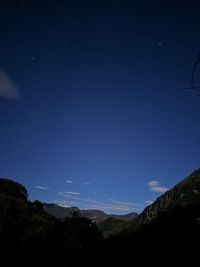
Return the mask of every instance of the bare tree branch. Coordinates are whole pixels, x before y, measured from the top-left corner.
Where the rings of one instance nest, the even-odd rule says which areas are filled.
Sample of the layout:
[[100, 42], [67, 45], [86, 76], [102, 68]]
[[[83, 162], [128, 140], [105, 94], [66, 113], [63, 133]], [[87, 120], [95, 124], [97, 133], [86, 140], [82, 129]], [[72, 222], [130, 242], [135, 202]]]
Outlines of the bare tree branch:
[[200, 88], [200, 87], [195, 87], [194, 84], [194, 78], [196, 71], [197, 68], [200, 62], [200, 53], [199, 53], [195, 62], [194, 65], [191, 78], [190, 84], [192, 89]]

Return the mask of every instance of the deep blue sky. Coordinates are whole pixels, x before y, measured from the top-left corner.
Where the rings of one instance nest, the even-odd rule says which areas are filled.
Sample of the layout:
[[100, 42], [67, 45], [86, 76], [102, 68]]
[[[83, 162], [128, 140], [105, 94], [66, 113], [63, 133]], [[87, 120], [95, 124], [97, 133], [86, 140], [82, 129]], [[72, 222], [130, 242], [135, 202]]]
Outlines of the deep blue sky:
[[[200, 98], [195, 90], [183, 90], [189, 86], [193, 65], [200, 50], [200, 1], [80, 1], [39, 1], [23, 0], [15, 1], [5, 0], [0, 3], [0, 30], [1, 34], [0, 51], [0, 176], [11, 178], [25, 185], [29, 192], [30, 199], [38, 199], [45, 202], [55, 202], [64, 205], [77, 205], [82, 208], [98, 208], [110, 213], [126, 213], [130, 211], [141, 211], [150, 201], [154, 201], [163, 192], [174, 185], [200, 166]], [[200, 73], [197, 69], [195, 79], [198, 86]]]

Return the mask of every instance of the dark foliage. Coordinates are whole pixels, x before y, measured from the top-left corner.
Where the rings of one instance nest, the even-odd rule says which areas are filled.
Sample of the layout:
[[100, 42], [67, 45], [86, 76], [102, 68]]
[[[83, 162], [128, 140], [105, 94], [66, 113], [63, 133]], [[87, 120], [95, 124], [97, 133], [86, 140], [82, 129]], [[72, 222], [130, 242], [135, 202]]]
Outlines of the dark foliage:
[[104, 255], [110, 259], [116, 260], [116, 263], [121, 261], [124, 262], [129, 262], [133, 259], [143, 265], [144, 264], [152, 262], [153, 266], [168, 264], [174, 264], [189, 263], [192, 267], [192, 263], [198, 260], [198, 252], [199, 248], [198, 244], [200, 236], [200, 205], [192, 205], [185, 208], [175, 207], [169, 212], [165, 212], [161, 215], [153, 222], [143, 225], [133, 232], [124, 232], [116, 236], [112, 236], [105, 241], [104, 250]]
[[18, 266], [68, 266], [70, 262], [79, 262], [80, 259], [86, 261], [89, 255], [95, 248], [100, 240], [100, 234], [95, 224], [88, 219], [80, 217], [79, 213], [74, 213], [72, 217], [61, 220], [57, 219], [46, 213], [43, 209], [43, 205], [38, 201], [31, 202], [27, 201], [26, 196], [27, 196], [26, 189], [20, 185], [8, 180], [0, 179], [0, 236], [0, 243], [1, 261], [4, 262], [4, 266], [13, 266], [14, 263]]
[[123, 220], [116, 219], [112, 217], [109, 218], [105, 220], [101, 223], [98, 226], [98, 228], [102, 233], [103, 238], [107, 238], [112, 235], [114, 235], [121, 231], [123, 231], [123, 228], [126, 223], [127, 222], [121, 221]]
[[19, 199], [26, 201], [28, 197], [28, 193], [25, 187], [18, 183], [5, 178], [1, 178], [0, 181], [0, 193], [7, 194], [5, 195], [10, 196], [14, 198]]

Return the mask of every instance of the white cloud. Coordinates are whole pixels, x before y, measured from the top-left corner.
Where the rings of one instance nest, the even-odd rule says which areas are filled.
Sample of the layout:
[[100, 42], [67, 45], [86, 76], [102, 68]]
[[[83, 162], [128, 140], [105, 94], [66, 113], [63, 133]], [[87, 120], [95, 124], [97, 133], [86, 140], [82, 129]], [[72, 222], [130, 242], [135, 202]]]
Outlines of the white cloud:
[[158, 181], [153, 180], [149, 182], [148, 181], [148, 185], [151, 191], [155, 192], [164, 193], [170, 189], [166, 187], [161, 187]]
[[81, 205], [81, 203], [85, 203], [83, 204], [88, 206], [86, 207], [88, 208], [104, 210], [109, 210], [110, 213], [113, 209], [113, 211], [118, 210], [129, 212], [134, 211], [140, 211], [142, 210], [136, 207], [140, 204], [138, 204], [130, 202], [116, 201], [111, 199], [111, 200], [107, 202], [97, 201], [96, 199], [82, 198], [79, 195], [81, 194], [77, 192], [70, 192], [66, 191], [68, 192], [58, 192], [59, 195], [70, 200], [72, 200], [71, 202], [67, 200], [68, 201], [64, 201], [64, 204], [68, 204], [66, 205], [72, 204], [72, 201], [78, 201]]
[[69, 183], [71, 183], [69, 184], [73, 183], [71, 180], [67, 180], [64, 182]]
[[6, 72], [1, 69], [0, 70], [0, 97], [8, 99], [15, 99], [19, 97], [19, 91], [16, 85], [12, 80]]
[[77, 195], [72, 195], [68, 194], [65, 192], [58, 192], [59, 195], [66, 198], [73, 199], [79, 199], [79, 196]]
[[169, 188], [163, 187], [155, 187], [151, 188], [151, 191], [162, 193], [164, 193], [169, 190]]
[[102, 210], [114, 210], [123, 211], [127, 211], [128, 213], [129, 209], [129, 208], [125, 206], [113, 205], [109, 203], [102, 203], [100, 204], [92, 204], [88, 205], [90, 206], [90, 208]]
[[36, 188], [42, 190], [46, 190], [50, 189], [50, 187], [38, 186], [33, 186]]
[[149, 205], [151, 205], [153, 202], [154, 201], [146, 200], [145, 203]]
[[122, 205], [114, 204], [107, 202], [106, 203], [102, 202], [99, 202], [95, 203], [89, 203], [90, 208], [95, 209], [103, 210], [116, 211], [116, 210], [121, 211], [131, 212], [132, 211], [140, 211], [142, 210], [138, 208], [134, 208], [126, 205]]
[[77, 195], [81, 195], [79, 194], [81, 193], [77, 192], [66, 191], [62, 193], [66, 194]]
[[114, 211], [119, 210], [128, 212], [135, 211], [140, 211], [142, 210], [137, 207], [140, 205], [132, 202], [118, 201], [111, 199], [110, 199], [107, 201], [99, 201], [95, 199], [88, 198], [84, 198], [80, 197], [80, 193], [79, 192], [61, 191], [63, 192], [58, 192], [58, 195], [68, 200], [64, 200], [64, 203], [59, 203], [66, 205], [74, 204], [76, 203], [72, 201], [78, 201], [80, 205], [84, 205], [85, 208], [90, 209], [97, 209], [111, 212]]
[[139, 204], [131, 202], [125, 202], [121, 201], [111, 200], [113, 204], [124, 206], [130, 207], [134, 207], [139, 205]]
[[128, 211], [136, 208], [132, 207], [136, 205], [134, 203], [126, 202], [122, 202], [111, 200], [107, 202], [103, 202], [95, 200], [96, 199], [92, 199], [84, 198], [86, 199], [80, 198], [80, 200], [86, 203], [91, 207], [104, 210], [121, 210]]
[[148, 183], [149, 187], [155, 187], [159, 186], [159, 182], [154, 180], [153, 180], [149, 182]]
[[65, 201], [55, 200], [53, 201], [52, 202], [52, 203], [56, 203], [58, 205], [62, 207], [67, 207], [76, 206], [78, 203], [75, 201]]
[[82, 184], [86, 185], [90, 185], [92, 183], [88, 182], [85, 182]]

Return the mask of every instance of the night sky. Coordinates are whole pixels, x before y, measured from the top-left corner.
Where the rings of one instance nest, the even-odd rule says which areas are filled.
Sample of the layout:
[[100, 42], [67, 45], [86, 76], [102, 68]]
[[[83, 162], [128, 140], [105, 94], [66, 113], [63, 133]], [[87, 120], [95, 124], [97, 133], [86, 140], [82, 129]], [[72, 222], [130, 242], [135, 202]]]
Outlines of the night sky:
[[[78, 206], [82, 208], [92, 208], [104, 210], [108, 213], [127, 213], [133, 211], [139, 212], [163, 193], [200, 166], [200, 99], [198, 90], [183, 89], [189, 86], [192, 70], [200, 49], [200, 1], [139, 1], [89, 1], [83, 0], [63, 1], [43, 0], [39, 1], [23, 0], [19, 1], [1, 0], [0, 5], [0, 176], [10, 178], [25, 185], [29, 192], [29, 199], [57, 203], [64, 206]], [[195, 74], [195, 84], [200, 86], [200, 67]]]

